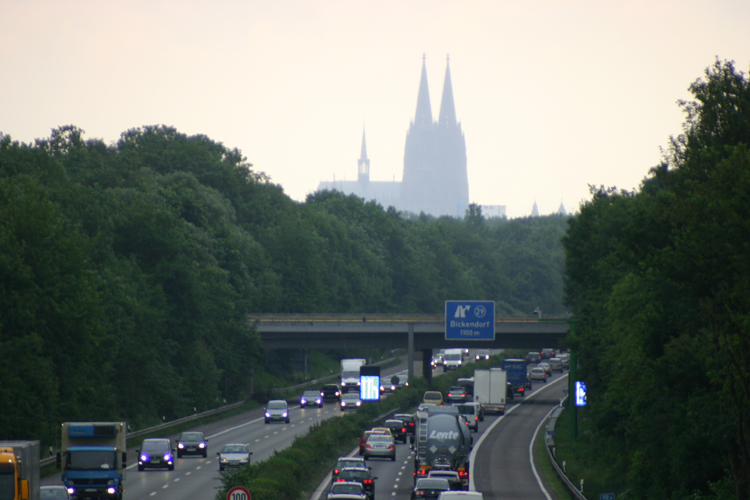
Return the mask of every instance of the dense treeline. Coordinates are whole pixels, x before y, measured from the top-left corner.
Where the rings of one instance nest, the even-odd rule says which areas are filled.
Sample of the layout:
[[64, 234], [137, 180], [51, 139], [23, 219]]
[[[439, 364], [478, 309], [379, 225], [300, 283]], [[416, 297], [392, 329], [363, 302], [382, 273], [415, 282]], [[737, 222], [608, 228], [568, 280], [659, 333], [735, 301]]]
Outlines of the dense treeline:
[[0, 427], [5, 438], [38, 438], [54, 444], [61, 421], [126, 419], [135, 428], [216, 406], [218, 401], [240, 399], [249, 388], [251, 371], [269, 370], [259, 338], [244, 320], [250, 312], [441, 313], [445, 299], [495, 299], [500, 313], [529, 315], [536, 306], [549, 313], [562, 313], [562, 289], [564, 217], [487, 221], [475, 206], [466, 220], [407, 215], [334, 192], [315, 193], [303, 203], [294, 202], [245, 160], [241, 153], [203, 136], [187, 136], [164, 126], [128, 130], [114, 145], [83, 137], [83, 131], [68, 125], [29, 145], [0, 134], [0, 403]]
[[750, 148], [750, 82], [732, 63], [717, 61], [690, 88], [694, 101], [680, 103], [687, 116], [682, 135], [673, 138], [662, 163], [653, 169], [635, 193], [603, 188], [594, 190], [592, 200], [584, 205], [579, 216], [572, 220], [563, 242], [566, 250], [566, 299], [579, 323], [572, 347], [580, 353], [581, 377], [587, 381], [589, 405], [584, 409], [597, 455], [594, 459], [611, 465], [613, 483], [625, 484], [617, 498], [654, 499], [699, 499], [750, 498]]

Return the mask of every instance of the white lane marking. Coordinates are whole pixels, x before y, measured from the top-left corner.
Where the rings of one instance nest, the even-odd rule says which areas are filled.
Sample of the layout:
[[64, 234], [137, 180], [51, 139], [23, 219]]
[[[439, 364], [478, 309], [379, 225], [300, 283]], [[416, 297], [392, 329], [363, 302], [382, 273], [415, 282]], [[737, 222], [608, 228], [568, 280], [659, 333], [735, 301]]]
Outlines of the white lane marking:
[[545, 423], [550, 414], [554, 411], [556, 407], [553, 407], [545, 416], [536, 428], [530, 443], [529, 446], [529, 454], [530, 464], [533, 472], [542, 491], [545, 495], [548, 500], [552, 500], [552, 498], [549, 494], [544, 486], [539, 474], [535, 466], [534, 461], [534, 455], [533, 450], [539, 430]]
[[151, 496], [155, 496], [156, 494], [156, 492], [152, 492], [148, 495]]
[[202, 466], [197, 466], [196, 469], [197, 470], [201, 469]]
[[184, 474], [186, 475], [190, 475], [191, 473], [191, 471], [189, 471]]
[[[475, 491], [474, 476], [475, 457], [483, 441], [489, 434], [492, 429], [510, 413], [519, 407], [520, 407], [520, 403], [503, 412], [505, 413], [497, 418], [482, 434], [479, 439], [474, 445], [470, 455], [470, 473], [469, 490]], [[535, 391], [523, 400], [530, 398], [551, 387], [556, 384], [547, 385]], [[568, 377], [567, 373], [564, 377], [557, 378], [555, 382]]]
[[179, 476], [178, 478], [176, 478], [175, 477], [174, 482], [178, 482], [180, 480]]
[[169, 484], [166, 484], [162, 486], [162, 489], [167, 489], [169, 486]]
[[256, 443], [260, 441], [260, 438], [259, 438], [255, 440]]

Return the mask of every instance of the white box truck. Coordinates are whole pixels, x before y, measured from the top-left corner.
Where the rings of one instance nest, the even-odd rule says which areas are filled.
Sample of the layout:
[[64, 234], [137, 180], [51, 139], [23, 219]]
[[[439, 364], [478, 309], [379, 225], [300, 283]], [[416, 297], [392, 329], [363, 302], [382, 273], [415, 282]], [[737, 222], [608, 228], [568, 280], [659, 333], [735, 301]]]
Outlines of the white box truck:
[[36, 440], [12, 440], [8, 441], [0, 441], [0, 498], [11, 500], [39, 500], [40, 494], [39, 488], [40, 484], [40, 442]]
[[474, 375], [474, 402], [480, 403], [486, 413], [491, 412], [503, 414], [505, 409], [508, 389], [507, 382], [507, 372], [499, 368], [492, 368], [488, 370], [475, 370]]
[[350, 389], [359, 392], [360, 380], [360, 367], [366, 364], [366, 359], [341, 359], [341, 381], [340, 386], [343, 393], [347, 393]]

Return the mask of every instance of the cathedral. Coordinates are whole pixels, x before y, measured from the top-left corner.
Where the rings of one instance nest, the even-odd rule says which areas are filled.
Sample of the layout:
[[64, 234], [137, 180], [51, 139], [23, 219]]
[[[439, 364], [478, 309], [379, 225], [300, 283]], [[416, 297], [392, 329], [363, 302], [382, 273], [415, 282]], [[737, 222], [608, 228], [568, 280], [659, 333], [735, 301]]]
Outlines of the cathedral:
[[469, 204], [469, 193], [465, 139], [460, 124], [456, 118], [449, 62], [447, 62], [440, 109], [437, 122], [433, 120], [426, 71], [426, 59], [424, 55], [415, 117], [411, 123], [406, 138], [402, 182], [370, 181], [370, 161], [367, 157], [366, 140], [363, 130], [361, 150], [356, 181], [321, 182], [317, 190], [333, 189], [349, 194], [354, 194], [367, 200], [375, 200], [384, 207], [393, 206], [397, 209], [418, 214], [422, 212], [435, 216], [449, 215], [462, 218]]

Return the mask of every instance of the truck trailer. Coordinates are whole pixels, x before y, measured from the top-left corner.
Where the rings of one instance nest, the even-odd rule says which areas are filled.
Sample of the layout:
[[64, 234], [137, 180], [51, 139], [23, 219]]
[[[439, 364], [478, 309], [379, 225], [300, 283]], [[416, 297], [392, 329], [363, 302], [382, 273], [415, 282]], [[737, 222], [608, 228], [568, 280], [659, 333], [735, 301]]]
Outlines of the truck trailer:
[[527, 362], [523, 359], [519, 359], [510, 358], [502, 360], [502, 369], [507, 372], [507, 378], [513, 389], [513, 394], [523, 397], [526, 393], [526, 392], [532, 388], [530, 379], [528, 378], [527, 369]]
[[359, 391], [360, 383], [360, 367], [366, 364], [366, 359], [341, 359], [341, 381], [340, 386], [343, 393], [347, 393], [350, 389]]
[[9, 440], [0, 442], [0, 500], [40, 500], [40, 443], [36, 440]]
[[469, 477], [469, 458], [471, 450], [472, 439], [464, 417], [460, 414], [456, 406], [431, 407], [416, 412], [415, 446], [414, 481], [428, 475], [430, 470], [452, 470], [458, 472], [464, 488], [468, 489]]
[[122, 500], [125, 476], [123, 472], [127, 465], [126, 450], [126, 422], [67, 422], [62, 424], [62, 452], [57, 454], [57, 466], [62, 469], [62, 481], [74, 499], [109, 499]]
[[507, 372], [499, 368], [492, 368], [488, 370], [475, 370], [474, 375], [475, 382], [474, 391], [474, 402], [480, 403], [485, 413], [495, 412], [493, 413], [503, 414], [505, 409], [508, 390]]

